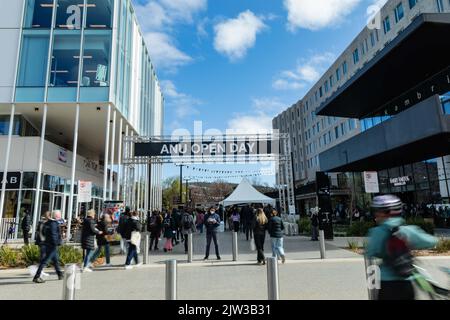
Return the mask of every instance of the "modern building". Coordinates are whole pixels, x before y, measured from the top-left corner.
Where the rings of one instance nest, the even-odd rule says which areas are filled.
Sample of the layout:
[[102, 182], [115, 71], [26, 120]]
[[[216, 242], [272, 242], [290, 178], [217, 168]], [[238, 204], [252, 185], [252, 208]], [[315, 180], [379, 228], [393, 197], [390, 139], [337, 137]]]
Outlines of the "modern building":
[[[317, 171], [331, 172], [332, 193], [334, 204], [344, 201], [349, 202], [351, 194], [360, 193], [356, 200], [360, 206], [364, 206], [371, 197], [361, 189], [363, 182], [360, 171], [373, 171], [393, 167], [401, 162], [392, 163], [386, 167], [378, 167], [368, 163], [359, 152], [373, 148], [381, 147], [381, 141], [366, 140], [368, 130], [389, 119], [401, 110], [384, 112], [388, 104], [398, 103], [397, 99], [432, 76], [445, 69], [449, 65], [448, 44], [445, 33], [432, 34], [426, 43], [434, 45], [424, 46], [424, 37], [409, 37], [409, 32], [423, 22], [428, 25], [438, 22], [429, 22], [425, 19], [447, 19], [450, 8], [450, 0], [390, 0], [382, 8], [370, 26], [365, 27], [312, 88], [300, 101], [273, 119], [273, 128], [290, 133], [294, 162], [297, 205], [303, 213], [316, 204], [314, 179]], [[392, 169], [391, 173], [384, 171], [379, 172], [380, 185], [403, 176], [410, 176], [411, 185], [399, 188], [388, 185], [379, 192], [395, 192], [407, 189], [409, 193], [405, 200], [411, 202], [420, 202], [446, 201], [448, 194], [446, 183], [437, 181], [448, 179], [449, 175], [448, 158], [435, 158], [447, 154], [450, 148], [445, 137], [439, 148], [445, 152], [428, 153], [429, 158], [419, 157], [410, 157], [406, 163], [418, 162], [416, 179], [413, 167]], [[359, 78], [362, 73], [368, 75], [380, 69], [373, 68], [384, 58], [385, 64], [382, 73], [367, 79], [363, 86]], [[394, 51], [407, 38], [409, 47], [397, 55], [397, 60], [387, 58], [387, 52]], [[441, 69], [432, 66], [436, 56], [443, 56]], [[361, 167], [343, 165], [355, 161], [360, 160]], [[418, 125], [422, 123], [422, 118], [416, 113], [414, 120]], [[403, 126], [405, 132], [414, 131], [415, 126]], [[424, 143], [421, 147], [425, 150], [432, 147]], [[346, 146], [354, 146], [359, 141], [358, 150]], [[442, 89], [436, 94], [445, 94], [446, 89]], [[282, 177], [277, 177], [277, 182], [282, 184]], [[389, 141], [391, 137], [389, 133], [385, 138]], [[358, 91], [348, 89], [358, 87]], [[411, 100], [408, 107], [414, 106]], [[420, 34], [424, 28], [418, 28]], [[356, 112], [362, 108], [365, 112]], [[381, 101], [383, 95], [386, 99]]]
[[[162, 135], [164, 98], [130, 0], [0, 0], [0, 41], [5, 45], [0, 52], [0, 174], [5, 177], [0, 200], [0, 221], [18, 220], [24, 208], [33, 213], [34, 222], [47, 210], [61, 209], [64, 218], [69, 219], [90, 208], [101, 211], [105, 200], [120, 200], [135, 209], [155, 209], [161, 207], [161, 165], [122, 166], [121, 161], [123, 152], [122, 137], [135, 135], [146, 136]], [[93, 186], [91, 203], [79, 203], [78, 181], [91, 181]]]

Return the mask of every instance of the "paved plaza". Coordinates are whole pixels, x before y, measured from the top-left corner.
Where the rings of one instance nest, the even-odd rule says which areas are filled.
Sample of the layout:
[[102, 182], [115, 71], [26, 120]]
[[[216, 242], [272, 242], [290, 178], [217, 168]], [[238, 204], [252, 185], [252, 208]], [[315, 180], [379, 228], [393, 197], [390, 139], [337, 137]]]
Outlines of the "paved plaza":
[[[76, 293], [76, 299], [100, 300], [119, 299], [146, 300], [165, 299], [165, 260], [172, 259], [178, 260], [178, 298], [198, 300], [214, 299], [235, 300], [267, 299], [267, 280], [266, 267], [256, 265], [256, 253], [252, 252], [243, 234], [239, 234], [239, 258], [237, 262], [232, 261], [231, 245], [232, 239], [230, 231], [219, 236], [222, 260], [217, 262], [213, 250], [207, 263], [203, 261], [205, 242], [204, 234], [194, 236], [194, 261], [189, 265], [182, 244], [177, 245], [172, 253], [150, 252], [150, 264], [129, 270], [123, 270], [124, 256], [114, 256], [112, 260], [114, 267], [110, 268], [97, 267], [92, 273], [81, 273], [81, 288]], [[280, 299], [317, 299], [360, 300], [367, 299], [367, 291], [365, 285], [364, 262], [362, 257], [352, 252], [340, 248], [332, 241], [327, 243], [327, 260], [320, 260], [319, 242], [311, 242], [307, 237], [285, 237], [285, 244], [287, 263], [279, 265]], [[0, 270], [0, 299], [62, 299], [62, 281], [57, 281], [53, 270], [48, 269], [51, 275], [45, 284], [38, 285], [31, 282], [31, 277], [26, 269]], [[450, 257], [426, 260], [428, 265], [449, 265]], [[269, 255], [270, 244], [267, 238], [265, 249]]]

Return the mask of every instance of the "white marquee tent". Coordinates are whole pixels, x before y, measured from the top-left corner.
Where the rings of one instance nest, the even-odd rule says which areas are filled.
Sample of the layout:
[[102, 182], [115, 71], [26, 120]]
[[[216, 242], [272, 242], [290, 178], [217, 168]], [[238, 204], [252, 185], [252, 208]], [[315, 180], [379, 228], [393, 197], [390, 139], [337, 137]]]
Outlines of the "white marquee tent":
[[276, 204], [276, 200], [266, 196], [258, 191], [252, 186], [248, 180], [244, 178], [229, 197], [222, 201], [221, 204], [225, 206], [228, 206], [236, 204], [253, 203], [270, 204], [274, 206]]

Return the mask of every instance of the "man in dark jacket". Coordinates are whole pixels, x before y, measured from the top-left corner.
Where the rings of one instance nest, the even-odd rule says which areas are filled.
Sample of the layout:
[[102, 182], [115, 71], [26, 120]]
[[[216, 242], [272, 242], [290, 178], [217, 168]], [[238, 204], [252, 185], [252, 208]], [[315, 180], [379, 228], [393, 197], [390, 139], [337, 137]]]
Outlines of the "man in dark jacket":
[[60, 270], [58, 252], [58, 248], [62, 242], [61, 232], [59, 223], [55, 219], [55, 212], [53, 212], [51, 217], [45, 224], [45, 249], [46, 253], [41, 260], [37, 271], [34, 277], [33, 282], [38, 283], [44, 283], [45, 281], [40, 277], [44, 267], [51, 261], [52, 261], [57, 274], [59, 280], [63, 280], [63, 272]]
[[215, 248], [215, 252], [218, 260], [222, 260], [221, 259], [219, 252], [217, 237], [217, 230], [220, 225], [220, 219], [219, 215], [215, 212], [215, 208], [211, 207], [209, 212], [205, 216], [204, 221], [206, 228], [207, 243], [206, 248], [206, 252], [204, 260], [207, 260], [209, 256], [211, 241], [212, 239], [214, 242]]
[[196, 230], [196, 228], [193, 217], [188, 211], [184, 211], [181, 217], [181, 230], [183, 238], [184, 243], [185, 253], [186, 255], [188, 252], [188, 235], [194, 233]]
[[93, 271], [89, 268], [90, 262], [94, 253], [95, 247], [95, 243], [96, 235], [102, 234], [102, 232], [96, 228], [95, 213], [94, 209], [87, 212], [87, 216], [83, 223], [81, 237], [81, 241], [82, 249], [85, 250], [83, 266], [83, 272], [90, 272]]
[[126, 212], [122, 212], [119, 219], [119, 224], [117, 230], [117, 231], [121, 236], [120, 244], [121, 248], [121, 253], [125, 253], [126, 251], [126, 242], [124, 236], [127, 223], [127, 222], [130, 217], [130, 208], [126, 206], [125, 211]]
[[154, 242], [154, 251], [159, 250], [158, 245], [160, 235], [161, 237], [162, 225], [162, 219], [160, 213], [157, 211], [153, 211], [151, 217], [150, 214], [147, 220], [147, 231], [150, 232], [150, 251], [152, 248]]
[[24, 216], [21, 223], [21, 227], [23, 234], [24, 239], [24, 243], [25, 245], [29, 245], [29, 235], [31, 228], [31, 218], [30, 211], [27, 209], [25, 209], [24, 214]]
[[311, 218], [310, 216], [311, 222], [311, 228], [312, 234], [311, 241], [318, 241], [318, 230], [319, 224], [318, 213], [316, 209], [312, 209], [311, 212]]
[[132, 237], [134, 232], [139, 232], [142, 230], [142, 226], [139, 220], [138, 214], [137, 212], [133, 212], [127, 222], [124, 235], [125, 238], [128, 243], [128, 252], [125, 265], [125, 270], [131, 269], [131, 260], [134, 258], [136, 265], [140, 265], [138, 261], [138, 251], [137, 246], [139, 245], [133, 242]]
[[[180, 239], [181, 225], [181, 217], [182, 213], [178, 212], [180, 211], [174, 208], [172, 212], [172, 217], [174, 221], [175, 227], [176, 236], [173, 239], [172, 237], [172, 241], [173, 245], [174, 245], [178, 244]], [[181, 211], [184, 212], [182, 208], [181, 207]]]

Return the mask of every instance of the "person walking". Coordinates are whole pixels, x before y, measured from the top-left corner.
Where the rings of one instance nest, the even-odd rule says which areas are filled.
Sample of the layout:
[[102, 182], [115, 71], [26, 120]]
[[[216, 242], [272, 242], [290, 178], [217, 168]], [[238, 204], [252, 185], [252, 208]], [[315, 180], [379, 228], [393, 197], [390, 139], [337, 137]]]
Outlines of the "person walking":
[[173, 223], [172, 227], [174, 232], [175, 232], [175, 237], [172, 238], [172, 243], [173, 245], [177, 245], [179, 243], [180, 239], [181, 219], [181, 213], [175, 208], [173, 208], [172, 215]]
[[155, 210], [152, 214], [147, 221], [147, 231], [150, 232], [150, 247], [149, 245], [150, 251], [152, 248], [154, 243], [154, 249], [155, 251], [159, 250], [158, 246], [159, 240], [160, 235], [161, 237], [162, 225], [162, 220], [161, 216], [159, 212]]
[[[44, 215], [42, 215], [40, 220], [36, 228], [35, 237], [35, 243], [39, 248], [40, 252], [40, 256], [39, 261], [43, 261], [46, 255], [46, 225], [45, 223], [51, 218], [51, 214], [48, 210]], [[50, 276], [46, 273], [42, 271], [41, 275], [44, 277]], [[38, 267], [34, 266], [31, 268], [37, 271]]]
[[43, 228], [45, 235], [45, 255], [41, 260], [39, 266], [35, 275], [32, 282], [39, 283], [43, 283], [45, 282], [41, 277], [42, 272], [49, 262], [52, 261], [59, 280], [63, 280], [63, 273], [60, 268], [59, 264], [58, 247], [61, 245], [62, 241], [60, 226], [55, 219], [55, 212], [53, 212], [50, 218], [45, 223]]
[[163, 229], [164, 237], [166, 241], [164, 245], [164, 252], [169, 252], [173, 250], [173, 240], [176, 236], [176, 227], [174, 219], [169, 211], [164, 218], [163, 223]]
[[198, 231], [200, 231], [200, 233], [203, 233], [204, 221], [204, 217], [205, 215], [202, 209], [198, 209], [197, 211], [196, 220], [196, 226]]
[[311, 224], [311, 233], [312, 231], [311, 241], [318, 241], [318, 232], [319, 224], [318, 213], [316, 209], [311, 209], [311, 218], [310, 216]]
[[275, 210], [272, 211], [272, 216], [269, 220], [268, 225], [268, 231], [270, 235], [271, 239], [272, 249], [272, 256], [275, 257], [281, 258], [283, 264], [285, 261], [285, 255], [283, 245], [283, 235], [284, 225], [282, 219], [278, 216], [278, 212]]
[[240, 222], [240, 216], [237, 208], [235, 207], [231, 216], [232, 226], [234, 232], [239, 232]]
[[380, 266], [380, 289], [378, 293], [378, 300], [411, 300], [415, 299], [415, 292], [411, 280], [410, 281], [414, 268], [411, 250], [434, 248], [439, 240], [433, 236], [428, 234], [416, 226], [407, 226], [405, 220], [401, 217], [402, 209], [402, 203], [400, 199], [393, 195], [374, 196], [371, 207], [375, 214], [377, 226], [369, 230], [369, 239], [366, 252], [366, 256], [370, 259], [375, 258], [383, 259]]
[[21, 223], [21, 227], [23, 235], [24, 241], [24, 245], [29, 245], [29, 241], [31, 228], [31, 215], [29, 210], [27, 209], [25, 209], [24, 214], [24, 216]]
[[220, 225], [220, 218], [218, 214], [216, 212], [214, 207], [211, 207], [208, 214], [205, 215], [206, 236], [207, 238], [206, 252], [205, 255], [204, 260], [208, 260], [210, 251], [211, 240], [213, 240], [214, 241], [215, 249], [217, 260], [221, 260], [220, 253], [219, 255], [219, 250], [217, 238], [217, 231]]
[[182, 213], [181, 220], [181, 232], [183, 237], [185, 253], [186, 255], [188, 252], [188, 236], [189, 234], [193, 234], [196, 230], [196, 228], [193, 217], [192, 216], [189, 212], [186, 211]]
[[134, 259], [136, 266], [140, 266], [141, 264], [138, 259], [138, 254], [140, 242], [140, 231], [142, 230], [142, 226], [139, 220], [138, 214], [135, 210], [131, 215], [127, 222], [125, 229], [125, 238], [128, 243], [128, 251], [125, 264], [125, 269], [128, 270], [132, 269], [131, 262]]
[[268, 220], [263, 210], [264, 209], [258, 209], [256, 214], [252, 222], [252, 226], [255, 244], [257, 251], [257, 258], [258, 264], [265, 265], [264, 244], [265, 240], [265, 236], [267, 228]]
[[92, 272], [92, 269], [90, 267], [92, 258], [93, 258], [95, 247], [95, 241], [96, 235], [103, 235], [102, 231], [96, 228], [96, 224], [95, 217], [96, 214], [94, 210], [88, 210], [85, 220], [83, 222], [81, 236], [81, 245], [84, 252], [84, 257], [82, 271], [85, 272]]
[[124, 212], [122, 212], [119, 218], [119, 222], [117, 230], [121, 237], [120, 241], [121, 253], [125, 253], [126, 252], [127, 244], [125, 237], [126, 228], [127, 222], [130, 217], [130, 208], [126, 207]]
[[91, 262], [96, 261], [104, 247], [105, 261], [106, 259], [104, 266], [111, 267], [110, 258], [110, 246], [109, 242], [108, 237], [113, 234], [112, 221], [111, 217], [108, 213], [103, 214], [101, 219], [97, 225], [98, 230], [102, 233], [96, 235], [97, 244], [97, 248], [92, 257]]

